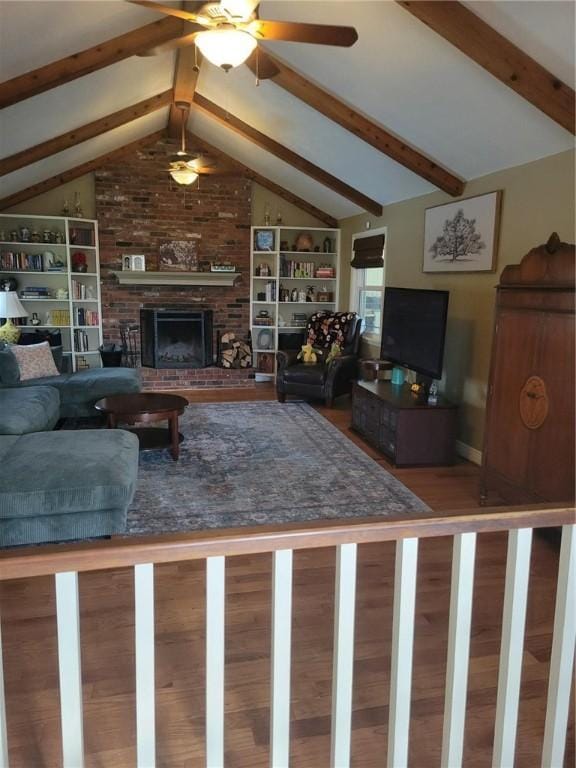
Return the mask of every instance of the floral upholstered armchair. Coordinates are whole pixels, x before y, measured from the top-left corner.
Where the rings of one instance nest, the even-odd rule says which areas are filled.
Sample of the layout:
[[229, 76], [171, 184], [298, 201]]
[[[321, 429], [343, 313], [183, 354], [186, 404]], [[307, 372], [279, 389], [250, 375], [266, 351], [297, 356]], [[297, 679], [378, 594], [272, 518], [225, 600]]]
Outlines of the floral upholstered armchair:
[[[278, 402], [285, 402], [287, 395], [291, 394], [301, 397], [315, 399], [323, 399], [328, 407], [332, 407], [335, 398], [350, 392], [357, 373], [361, 326], [361, 320], [356, 313], [350, 312], [345, 313], [320, 311], [313, 314], [307, 324], [306, 344], [311, 344], [315, 351], [323, 352], [316, 363], [306, 363], [298, 359], [299, 350], [277, 352], [277, 374], [276, 385]], [[340, 353], [334, 357], [335, 343]]]

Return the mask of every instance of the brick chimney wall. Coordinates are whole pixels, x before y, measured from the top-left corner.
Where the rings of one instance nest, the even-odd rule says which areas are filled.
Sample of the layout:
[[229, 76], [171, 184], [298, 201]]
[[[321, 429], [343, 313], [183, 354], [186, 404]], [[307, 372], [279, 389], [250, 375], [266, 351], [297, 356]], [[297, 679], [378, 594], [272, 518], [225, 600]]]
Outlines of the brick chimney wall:
[[[201, 175], [199, 183], [186, 188], [171, 182], [167, 169], [174, 152], [174, 145], [161, 141], [149, 147], [141, 149], [123, 159], [103, 166], [95, 172], [96, 210], [99, 228], [103, 331], [105, 342], [119, 341], [122, 324], [138, 324], [141, 306], [163, 306], [186, 305], [193, 308], [214, 310], [215, 337], [228, 330], [245, 337], [249, 329], [249, 282], [251, 203], [251, 181], [241, 176]], [[233, 287], [175, 286], [120, 286], [111, 272], [122, 268], [121, 256], [128, 254], [145, 254], [147, 271], [158, 270], [159, 247], [165, 242], [190, 239], [197, 237], [200, 268], [208, 270], [210, 261], [230, 261], [242, 273]], [[231, 372], [213, 368], [201, 370], [142, 369], [146, 389], [175, 389], [198, 386], [236, 385], [252, 383], [245, 371]]]

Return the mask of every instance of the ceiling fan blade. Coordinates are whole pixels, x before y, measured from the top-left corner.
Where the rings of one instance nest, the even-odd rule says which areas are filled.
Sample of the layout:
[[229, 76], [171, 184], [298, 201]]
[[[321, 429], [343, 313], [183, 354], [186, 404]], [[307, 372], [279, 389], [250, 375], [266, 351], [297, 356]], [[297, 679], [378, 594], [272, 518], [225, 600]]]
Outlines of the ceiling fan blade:
[[252, 72], [254, 74], [261, 80], [269, 79], [275, 77], [280, 71], [274, 62], [266, 54], [260, 46], [249, 57], [246, 62], [246, 64]]
[[147, 57], [157, 55], [179, 49], [193, 44], [197, 33], [204, 30], [204, 28], [198, 25], [193, 25], [198, 27], [195, 32], [169, 41], [160, 45], [137, 54], [142, 57]]
[[357, 41], [358, 35], [354, 28], [334, 25], [325, 25], [256, 19], [244, 27], [258, 39], [277, 40], [349, 47]]
[[201, 24], [204, 24], [204, 18], [193, 13], [177, 9], [170, 6], [166, 6], [149, 0], [128, 0], [130, 3], [145, 7], [163, 14], [176, 17], [184, 20]]

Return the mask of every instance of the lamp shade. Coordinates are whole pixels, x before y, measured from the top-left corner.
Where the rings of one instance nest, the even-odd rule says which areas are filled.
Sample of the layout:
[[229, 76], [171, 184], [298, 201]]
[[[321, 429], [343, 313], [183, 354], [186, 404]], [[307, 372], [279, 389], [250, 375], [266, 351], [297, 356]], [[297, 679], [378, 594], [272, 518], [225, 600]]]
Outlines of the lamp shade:
[[226, 71], [243, 63], [256, 47], [257, 42], [249, 33], [233, 28], [226, 27], [201, 32], [195, 36], [195, 43], [201, 52], [211, 63], [222, 68]]
[[28, 313], [21, 303], [16, 292], [17, 291], [0, 291], [0, 318], [18, 318], [27, 317]]

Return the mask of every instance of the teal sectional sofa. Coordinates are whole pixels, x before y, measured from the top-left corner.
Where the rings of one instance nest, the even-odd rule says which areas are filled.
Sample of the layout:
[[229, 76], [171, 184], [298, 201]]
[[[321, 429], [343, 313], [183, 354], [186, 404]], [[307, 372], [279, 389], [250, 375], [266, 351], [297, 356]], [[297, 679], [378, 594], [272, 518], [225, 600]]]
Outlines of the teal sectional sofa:
[[126, 430], [93, 429], [53, 431], [54, 426], [65, 416], [94, 416], [93, 403], [107, 394], [140, 391], [139, 375], [134, 369], [112, 368], [94, 369], [20, 383], [14, 356], [9, 354], [9, 348], [0, 351], [0, 547], [104, 536], [125, 532], [126, 514], [136, 488], [138, 464], [138, 439]]

